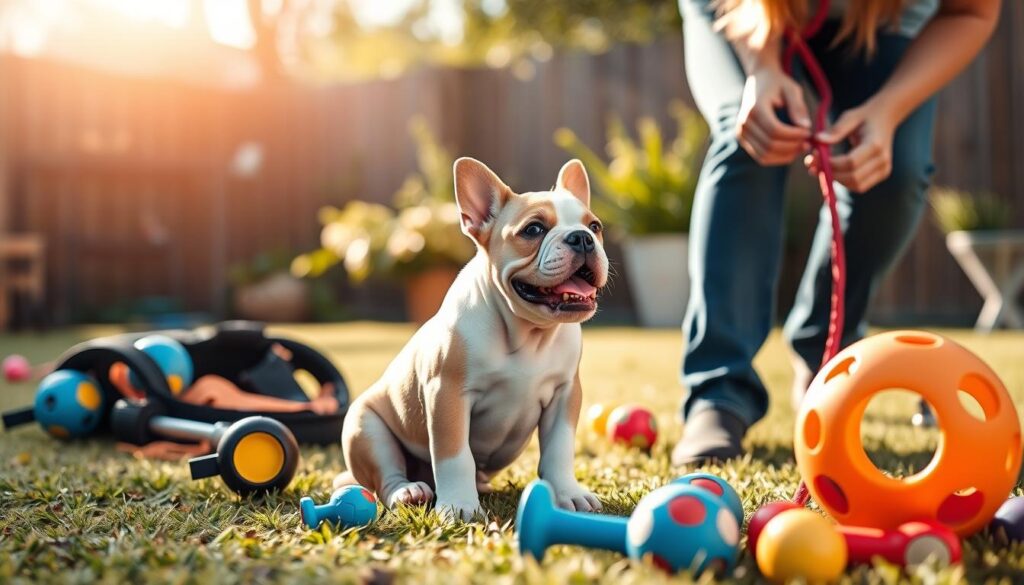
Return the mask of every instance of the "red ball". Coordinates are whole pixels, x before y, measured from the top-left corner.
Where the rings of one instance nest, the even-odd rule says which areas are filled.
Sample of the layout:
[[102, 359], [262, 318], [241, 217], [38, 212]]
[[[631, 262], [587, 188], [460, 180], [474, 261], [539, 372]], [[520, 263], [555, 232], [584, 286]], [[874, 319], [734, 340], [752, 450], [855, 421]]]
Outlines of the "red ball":
[[13, 354], [4, 359], [0, 365], [5, 379], [9, 382], [21, 382], [29, 380], [31, 376], [31, 365], [27, 359], [21, 355]]
[[763, 529], [770, 521], [783, 512], [795, 509], [799, 509], [804, 507], [790, 501], [776, 501], [764, 505], [753, 514], [748, 522], [747, 531], [747, 547], [748, 551], [751, 555], [756, 557], [756, 547], [758, 539]]
[[657, 439], [657, 426], [655, 418], [649, 410], [637, 405], [625, 405], [617, 408], [610, 413], [606, 426], [607, 437], [614, 442], [640, 448], [649, 451]]

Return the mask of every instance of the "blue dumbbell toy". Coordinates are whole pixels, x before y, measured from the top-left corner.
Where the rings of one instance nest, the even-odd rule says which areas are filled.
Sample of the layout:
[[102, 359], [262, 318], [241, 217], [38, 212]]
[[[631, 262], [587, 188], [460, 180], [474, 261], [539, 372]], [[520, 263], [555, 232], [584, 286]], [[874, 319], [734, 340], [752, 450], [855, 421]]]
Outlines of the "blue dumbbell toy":
[[[135, 348], [145, 353], [155, 362], [165, 377], [172, 394], [176, 396], [192, 385], [194, 373], [194, 366], [190, 355], [184, 346], [176, 340], [168, 336], [160, 334], [153, 334], [139, 339], [133, 344]], [[130, 375], [129, 380], [133, 387], [140, 388], [142, 383], [133, 371]]]
[[300, 499], [300, 511], [303, 523], [310, 529], [317, 529], [323, 521], [339, 524], [344, 527], [365, 526], [377, 518], [377, 502], [373, 494], [365, 488], [359, 485], [348, 485], [340, 488], [333, 493], [329, 501], [323, 505], [316, 505], [311, 497], [304, 497]]
[[531, 556], [539, 561], [543, 560], [547, 548], [557, 544], [571, 544], [591, 548], [608, 550], [625, 554], [627, 518], [592, 513], [572, 512], [556, 507], [552, 485], [543, 480], [535, 480], [527, 486], [521, 497], [516, 516], [516, 532], [520, 553]]
[[3, 413], [2, 418], [5, 429], [36, 421], [51, 435], [59, 439], [79, 438], [92, 433], [97, 427], [103, 415], [104, 396], [97, 382], [87, 374], [74, 370], [59, 370], [49, 374], [40, 382], [33, 406]]
[[[549, 541], [542, 540], [525, 542], [526, 548], [521, 550], [528, 552], [539, 560], [543, 558], [544, 550], [552, 544], [579, 544], [593, 548], [600, 548], [625, 553], [623, 535], [625, 519], [615, 517], [597, 516], [598, 520], [612, 520], [586, 537], [597, 541], [589, 544], [582, 543], [561, 542], [567, 538], [574, 539], [578, 535], [572, 530], [568, 528], [576, 518], [575, 514], [548, 505], [552, 488], [545, 482], [534, 482], [529, 485], [521, 498], [517, 518], [517, 526], [521, 526], [518, 520], [526, 518], [533, 519], [541, 518], [546, 522], [557, 516], [563, 522], [557, 525], [540, 527], [539, 531], [530, 526], [524, 534], [528, 535], [545, 534], [549, 536]], [[741, 501], [735, 490], [725, 481], [714, 475], [706, 473], [691, 473], [673, 480], [672, 484], [689, 485], [703, 489], [721, 498], [733, 514], [738, 524], [742, 524], [744, 514]], [[538, 514], [528, 508], [535, 507], [539, 510], [550, 510], [550, 512]], [[587, 523], [586, 528], [594, 527]], [[590, 518], [584, 518], [588, 523]], [[560, 537], [561, 532], [566, 534]]]
[[673, 480], [670, 484], [692, 485], [706, 490], [722, 499], [734, 515], [739, 525], [743, 526], [744, 516], [744, 511], [740, 497], [733, 487], [722, 479], [712, 474], [700, 472], [685, 475]]
[[735, 562], [739, 537], [739, 526], [734, 513], [722, 498], [696, 485], [673, 484], [655, 490], [642, 499], [630, 519], [590, 513], [570, 512], [556, 507], [552, 487], [546, 482], [538, 480], [528, 485], [520, 501], [515, 522], [520, 553], [542, 560], [547, 548], [557, 544], [569, 544], [618, 552], [639, 560], [650, 554], [654, 563], [669, 571], [692, 569], [696, 574], [713, 565], [731, 569]]

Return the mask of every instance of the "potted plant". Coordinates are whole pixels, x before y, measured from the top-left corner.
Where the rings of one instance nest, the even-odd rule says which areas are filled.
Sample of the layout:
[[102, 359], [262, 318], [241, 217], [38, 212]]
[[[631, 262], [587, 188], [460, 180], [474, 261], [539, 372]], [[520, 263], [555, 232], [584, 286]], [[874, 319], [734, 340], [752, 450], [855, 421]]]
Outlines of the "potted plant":
[[637, 124], [638, 142], [630, 136], [621, 119], [613, 117], [608, 124], [606, 149], [609, 159], [608, 163], [581, 142], [571, 130], [562, 127], [555, 134], [556, 144], [581, 159], [587, 167], [597, 189], [592, 205], [621, 243], [624, 257], [624, 266], [641, 325], [650, 327], [677, 326], [681, 323], [688, 296], [689, 282], [687, 256], [689, 221], [707, 129], [699, 114], [677, 102], [672, 105], [670, 112], [677, 124], [676, 138], [667, 144], [661, 130], [652, 118], [641, 118]]
[[283, 251], [271, 251], [259, 254], [247, 262], [234, 265], [229, 272], [229, 280], [232, 285], [234, 309], [242, 318], [268, 322], [291, 322], [302, 321], [308, 318], [310, 313], [309, 284], [290, 274], [291, 255]]
[[374, 274], [400, 279], [404, 283], [408, 316], [416, 323], [423, 323], [435, 313], [462, 266], [473, 256], [476, 247], [461, 232], [460, 217], [453, 195], [452, 157], [438, 144], [423, 121], [417, 118], [410, 127], [418, 145], [418, 161], [420, 172], [409, 177], [395, 195], [395, 210], [383, 205], [354, 200], [340, 209], [329, 207], [321, 210], [319, 219], [323, 227], [321, 234], [321, 249], [298, 257], [292, 262], [292, 273], [299, 276], [319, 276], [336, 264], [341, 263], [352, 282], [361, 283]]
[[1024, 317], [1015, 305], [1016, 296], [1024, 285], [1024, 230], [1010, 229], [1013, 213], [1010, 203], [990, 193], [972, 194], [949, 188], [935, 188], [931, 199], [935, 220], [946, 236], [947, 248], [985, 300], [985, 304], [976, 322], [976, 331], [989, 332], [1004, 321], [1010, 326], [1018, 328], [1024, 327]]

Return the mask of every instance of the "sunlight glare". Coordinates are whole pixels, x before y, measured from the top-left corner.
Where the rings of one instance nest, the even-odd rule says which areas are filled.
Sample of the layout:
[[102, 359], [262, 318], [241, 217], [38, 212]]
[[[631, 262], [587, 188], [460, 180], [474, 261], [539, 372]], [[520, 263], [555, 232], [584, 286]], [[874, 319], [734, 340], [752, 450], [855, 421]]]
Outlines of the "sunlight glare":
[[363, 27], [372, 28], [393, 25], [404, 17], [414, 5], [418, 4], [418, 0], [391, 0], [387, 1], [375, 0], [349, 0], [349, 4], [356, 21]]
[[191, 11], [188, 0], [90, 0], [91, 4], [114, 10], [134, 20], [142, 22], [155, 21], [176, 28], [182, 28], [189, 20]]
[[51, 29], [61, 17], [62, 0], [38, 0], [34, 2], [16, 2], [0, 3], [0, 51], [9, 50], [18, 55], [26, 57], [35, 56], [43, 52]]
[[221, 44], [242, 49], [250, 49], [256, 44], [255, 33], [252, 25], [245, 0], [206, 0], [204, 4], [205, 14], [213, 40]]
[[[416, 32], [418, 36], [431, 36], [451, 45], [457, 44], [463, 40], [464, 18], [461, 0], [392, 0], [386, 2], [379, 0], [349, 0], [352, 12], [359, 25], [366, 28], [387, 27], [397, 23], [408, 14], [411, 9], [424, 1], [428, 3], [429, 7], [425, 21]], [[498, 0], [496, 4], [504, 5], [504, 0]]]

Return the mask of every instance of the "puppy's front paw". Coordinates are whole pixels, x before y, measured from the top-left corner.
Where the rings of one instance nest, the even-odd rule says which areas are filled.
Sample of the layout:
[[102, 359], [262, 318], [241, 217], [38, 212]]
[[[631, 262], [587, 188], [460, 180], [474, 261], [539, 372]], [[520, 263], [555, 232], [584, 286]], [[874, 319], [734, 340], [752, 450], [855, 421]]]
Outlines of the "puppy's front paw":
[[393, 507], [397, 504], [414, 505], [421, 505], [429, 503], [433, 499], [434, 495], [429, 485], [424, 482], [408, 482], [400, 486], [391, 493], [387, 500], [388, 507]]
[[556, 501], [559, 507], [572, 511], [585, 512], [596, 512], [602, 510], [603, 507], [596, 495], [577, 484], [563, 488], [555, 487], [555, 495]]
[[484, 517], [484, 512], [480, 505], [478, 498], [473, 500], [458, 500], [446, 499], [439, 496], [435, 504], [435, 511], [447, 522], [454, 522], [460, 520], [469, 522], [478, 516]]

